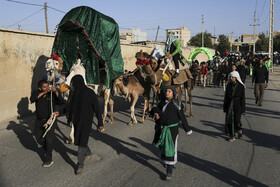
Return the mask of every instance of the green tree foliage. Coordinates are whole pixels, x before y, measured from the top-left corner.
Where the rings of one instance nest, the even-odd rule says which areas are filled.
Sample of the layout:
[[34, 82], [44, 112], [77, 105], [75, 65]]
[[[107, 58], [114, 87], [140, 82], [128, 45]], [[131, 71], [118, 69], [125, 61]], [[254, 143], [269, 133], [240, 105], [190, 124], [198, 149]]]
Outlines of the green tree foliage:
[[265, 35], [263, 32], [259, 34], [259, 38], [256, 42], [255, 44], [255, 48], [256, 52], [259, 51], [264, 51], [268, 52], [268, 48], [269, 38], [265, 36]]
[[280, 52], [280, 34], [277, 34], [273, 39], [273, 50], [276, 51]]
[[220, 36], [219, 34], [218, 41], [219, 42], [218, 45], [217, 44], [215, 48], [217, 52], [218, 50], [219, 52], [222, 56], [227, 49], [229, 52], [230, 46], [230, 44], [227, 36], [223, 34], [221, 34]]
[[[203, 46], [202, 45], [202, 33], [197, 33], [195, 36], [191, 37], [190, 42], [189, 40], [189, 45], [199, 47]], [[211, 33], [208, 33], [207, 31], [205, 32], [204, 33], [204, 47], [211, 48], [213, 47], [211, 40]]]

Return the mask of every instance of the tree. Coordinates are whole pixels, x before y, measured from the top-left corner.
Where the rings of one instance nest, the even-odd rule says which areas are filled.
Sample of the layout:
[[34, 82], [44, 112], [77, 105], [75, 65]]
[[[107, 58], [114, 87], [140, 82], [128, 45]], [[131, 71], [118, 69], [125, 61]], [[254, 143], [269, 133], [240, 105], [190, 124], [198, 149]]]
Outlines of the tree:
[[[191, 37], [190, 41], [189, 41], [188, 45], [199, 47], [203, 46], [202, 45], [202, 33], [197, 33], [195, 36]], [[204, 34], [204, 47], [212, 48], [213, 46], [211, 40], [211, 34], [206, 32]]]
[[273, 41], [273, 50], [276, 51], [280, 52], [280, 34], [276, 34], [278, 35], [274, 36]]
[[218, 52], [222, 55], [224, 55], [224, 53], [227, 49], [229, 52], [230, 44], [227, 36], [223, 34], [221, 34], [220, 36], [219, 34], [218, 41], [219, 42], [218, 45], [215, 46], [216, 51], [220, 51]]
[[263, 32], [259, 34], [259, 39], [256, 41], [255, 46], [255, 50], [258, 51], [264, 51], [268, 52], [269, 38], [265, 36], [265, 35]]

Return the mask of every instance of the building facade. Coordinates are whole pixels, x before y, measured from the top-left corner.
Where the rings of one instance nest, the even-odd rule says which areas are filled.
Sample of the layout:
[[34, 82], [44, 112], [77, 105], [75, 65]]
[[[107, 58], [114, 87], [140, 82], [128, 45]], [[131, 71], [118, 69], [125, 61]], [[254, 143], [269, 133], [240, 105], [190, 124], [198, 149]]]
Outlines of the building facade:
[[184, 47], [186, 47], [191, 37], [191, 32], [186, 28], [188, 27], [179, 27], [181, 28], [173, 29], [166, 29], [166, 39], [169, 32], [173, 32], [175, 37], [176, 37], [181, 41], [181, 45]]
[[118, 32], [120, 33], [120, 38], [122, 43], [132, 43], [136, 42], [147, 41], [147, 34], [146, 32], [142, 32], [139, 28], [135, 28], [129, 31], [122, 31]]

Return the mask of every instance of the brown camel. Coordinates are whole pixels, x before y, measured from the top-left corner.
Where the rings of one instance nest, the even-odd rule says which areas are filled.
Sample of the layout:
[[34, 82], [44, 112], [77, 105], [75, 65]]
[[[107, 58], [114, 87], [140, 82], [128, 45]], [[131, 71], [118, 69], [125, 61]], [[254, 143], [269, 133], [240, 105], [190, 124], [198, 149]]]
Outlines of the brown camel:
[[[159, 65], [156, 59], [147, 55], [145, 57], [145, 53], [142, 55], [146, 58], [150, 58], [150, 64], [151, 65], [147, 64], [142, 68], [143, 70], [151, 80], [152, 87], [157, 87], [161, 85], [161, 84], [174, 86], [178, 94], [178, 100], [181, 101], [182, 99], [182, 91], [181, 87], [184, 86], [185, 92], [185, 100], [186, 104], [189, 96], [190, 111], [189, 116], [189, 117], [193, 117], [192, 106], [192, 98], [191, 91], [193, 87], [192, 86], [192, 80], [189, 74], [187, 72], [186, 74], [187, 76], [185, 80], [182, 84], [174, 84], [174, 80], [172, 80], [172, 79], [174, 72], [169, 71], [166, 67], [167, 63], [168, 65], [170, 59], [166, 58], [162, 59], [166, 62]], [[162, 78], [164, 73], [168, 76], [168, 80], [164, 81]], [[142, 50], [135, 55], [141, 58], [142, 54]], [[185, 112], [187, 112], [187, 104], [185, 107]]]
[[[128, 125], [133, 127], [133, 124], [137, 124], [137, 120], [135, 116], [135, 104], [136, 104], [139, 97], [139, 96], [143, 95], [144, 97], [144, 105], [143, 114], [140, 122], [142, 123], [144, 122], [146, 110], [149, 108], [150, 89], [151, 89], [150, 83], [146, 83], [148, 81], [143, 79], [139, 68], [137, 68], [134, 72], [134, 74], [126, 77], [124, 75], [117, 78], [116, 78], [114, 82], [115, 90], [119, 90], [122, 94], [129, 98], [129, 102], [130, 101], [130, 97], [131, 95], [133, 99], [132, 102], [130, 109], [131, 109], [131, 120]], [[149, 114], [147, 114], [146, 119], [149, 119]], [[124, 79], [126, 79], [126, 86], [124, 83]]]

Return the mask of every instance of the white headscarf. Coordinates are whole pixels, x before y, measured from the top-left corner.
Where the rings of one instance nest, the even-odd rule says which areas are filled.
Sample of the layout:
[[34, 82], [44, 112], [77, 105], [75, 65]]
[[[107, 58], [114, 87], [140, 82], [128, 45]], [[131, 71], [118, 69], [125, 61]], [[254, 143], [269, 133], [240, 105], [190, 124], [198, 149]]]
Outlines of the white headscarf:
[[170, 48], [172, 43], [176, 40], [177, 40], [177, 36], [176, 38], [173, 34], [169, 33], [171, 34], [168, 34], [165, 46], [165, 48], [164, 52], [170, 52]]
[[229, 75], [229, 79], [231, 77], [235, 77], [239, 83], [240, 83], [246, 88], [245, 84], [243, 83], [238, 72], [239, 71], [232, 71]]

